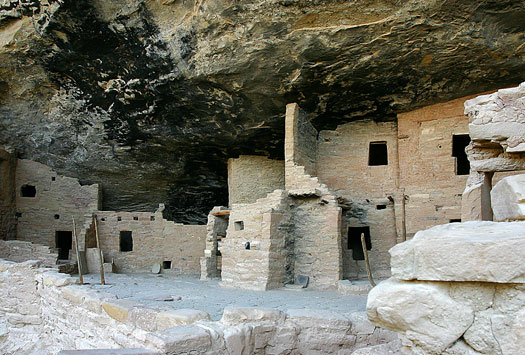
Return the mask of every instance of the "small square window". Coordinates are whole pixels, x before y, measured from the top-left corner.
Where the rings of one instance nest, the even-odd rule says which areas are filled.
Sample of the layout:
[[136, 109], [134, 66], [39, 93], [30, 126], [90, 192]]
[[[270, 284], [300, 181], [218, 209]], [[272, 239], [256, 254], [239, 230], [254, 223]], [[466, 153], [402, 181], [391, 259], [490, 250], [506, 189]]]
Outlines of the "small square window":
[[121, 221], [122, 219], [122, 217], [118, 216], [117, 219], [117, 221]]
[[139, 218], [136, 216], [135, 217], [134, 215], [133, 220], [138, 221]]
[[369, 147], [369, 161], [368, 166], [375, 166], [388, 165], [388, 158], [387, 141], [379, 141], [377, 142], [370, 142]]
[[52, 177], [51, 179], [52, 181], [56, 181], [56, 177]]
[[17, 212], [16, 211], [15, 216], [18, 218], [22, 217], [22, 213], [21, 212]]
[[60, 215], [59, 214], [55, 214], [54, 217], [54, 219], [58, 219], [56, 220], [60, 219]]
[[163, 269], [168, 270], [166, 269], [171, 269], [171, 261], [164, 261], [163, 264]]
[[376, 209], [378, 210], [382, 210], [386, 209], [386, 205], [376, 205]]
[[244, 222], [242, 221], [238, 221], [234, 222], [234, 227], [235, 231], [245, 230], [244, 229]]
[[150, 219], [150, 221], [155, 221], [155, 216], [151, 216]]

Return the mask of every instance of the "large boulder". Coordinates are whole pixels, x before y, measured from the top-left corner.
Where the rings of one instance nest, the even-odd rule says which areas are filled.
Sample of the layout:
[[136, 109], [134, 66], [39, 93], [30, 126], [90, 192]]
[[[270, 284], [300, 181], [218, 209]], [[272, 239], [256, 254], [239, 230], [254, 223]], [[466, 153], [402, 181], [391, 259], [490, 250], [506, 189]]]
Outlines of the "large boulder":
[[402, 281], [392, 278], [378, 284], [368, 295], [367, 308], [367, 314], [370, 320], [377, 326], [399, 332], [416, 346], [421, 348], [430, 353], [440, 354], [460, 338], [473, 322], [473, 310], [467, 305], [453, 300], [449, 295], [450, 283], [410, 282]]
[[525, 174], [521, 174], [507, 177], [498, 182], [493, 188], [491, 192], [491, 202], [494, 218], [495, 221], [516, 220], [525, 220]]
[[476, 281], [502, 283], [525, 283], [525, 264], [522, 259], [525, 254], [525, 222], [503, 222], [473, 221], [459, 224], [455, 223], [436, 226], [427, 230], [418, 232], [412, 240], [395, 246], [390, 251], [392, 276], [402, 280], [457, 281]]

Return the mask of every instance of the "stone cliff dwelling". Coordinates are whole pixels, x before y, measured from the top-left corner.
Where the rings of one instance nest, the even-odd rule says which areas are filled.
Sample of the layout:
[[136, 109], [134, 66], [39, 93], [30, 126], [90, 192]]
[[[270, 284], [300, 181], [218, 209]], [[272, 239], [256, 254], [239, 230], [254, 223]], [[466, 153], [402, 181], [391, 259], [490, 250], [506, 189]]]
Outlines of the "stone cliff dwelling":
[[517, 0], [307, 1], [287, 0], [1, 0], [0, 7], [0, 355], [394, 355], [516, 355], [525, 353], [525, 4]]

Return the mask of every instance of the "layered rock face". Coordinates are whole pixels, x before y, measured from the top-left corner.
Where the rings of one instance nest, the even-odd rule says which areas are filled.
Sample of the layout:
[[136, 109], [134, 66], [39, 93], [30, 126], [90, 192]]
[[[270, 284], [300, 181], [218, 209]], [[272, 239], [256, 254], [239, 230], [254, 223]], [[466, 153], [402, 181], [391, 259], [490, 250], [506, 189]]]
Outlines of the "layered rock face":
[[226, 204], [226, 159], [240, 154], [265, 154], [282, 157], [283, 109], [287, 102], [297, 102], [312, 115], [318, 130], [357, 118], [389, 119], [398, 112], [433, 103], [514, 84], [525, 79], [523, 42], [525, 5], [517, 1], [461, 2], [425, 1], [325, 1], [267, 0], [157, 1], [97, 0], [31, 1], [5, 0], [0, 5], [0, 143], [16, 148], [22, 158], [35, 160], [50, 166], [62, 174], [79, 178], [85, 183], [101, 183], [106, 197], [104, 208], [112, 210], [152, 210], [160, 202], [166, 202], [166, 216], [181, 222], [204, 222], [206, 214], [213, 205]]

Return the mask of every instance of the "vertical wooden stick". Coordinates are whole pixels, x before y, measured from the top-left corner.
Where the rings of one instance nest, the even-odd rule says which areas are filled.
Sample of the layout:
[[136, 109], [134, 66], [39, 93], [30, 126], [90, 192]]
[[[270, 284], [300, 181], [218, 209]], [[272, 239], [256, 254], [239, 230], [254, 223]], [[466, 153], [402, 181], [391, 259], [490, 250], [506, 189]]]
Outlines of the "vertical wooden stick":
[[365, 237], [364, 233], [361, 233], [361, 242], [364, 255], [367, 273], [369, 281], [372, 286], [373, 287], [377, 286], [376, 285], [372, 277], [372, 274], [370, 268], [367, 250], [366, 244]]
[[96, 241], [99, 254], [100, 268], [100, 272], [101, 284], [105, 286], [105, 281], [103, 265], [103, 260], [100, 242], [98, 230], [98, 226], [97, 217], [96, 215], [93, 215], [93, 219], [95, 228]]
[[80, 256], [78, 239], [76, 231], [76, 225], [74, 217], [72, 217], [73, 225], [73, 233], [75, 241], [75, 245], [77, 260], [78, 270], [79, 274], [79, 278], [80, 284], [84, 284], [83, 280], [83, 276], [82, 274]]

